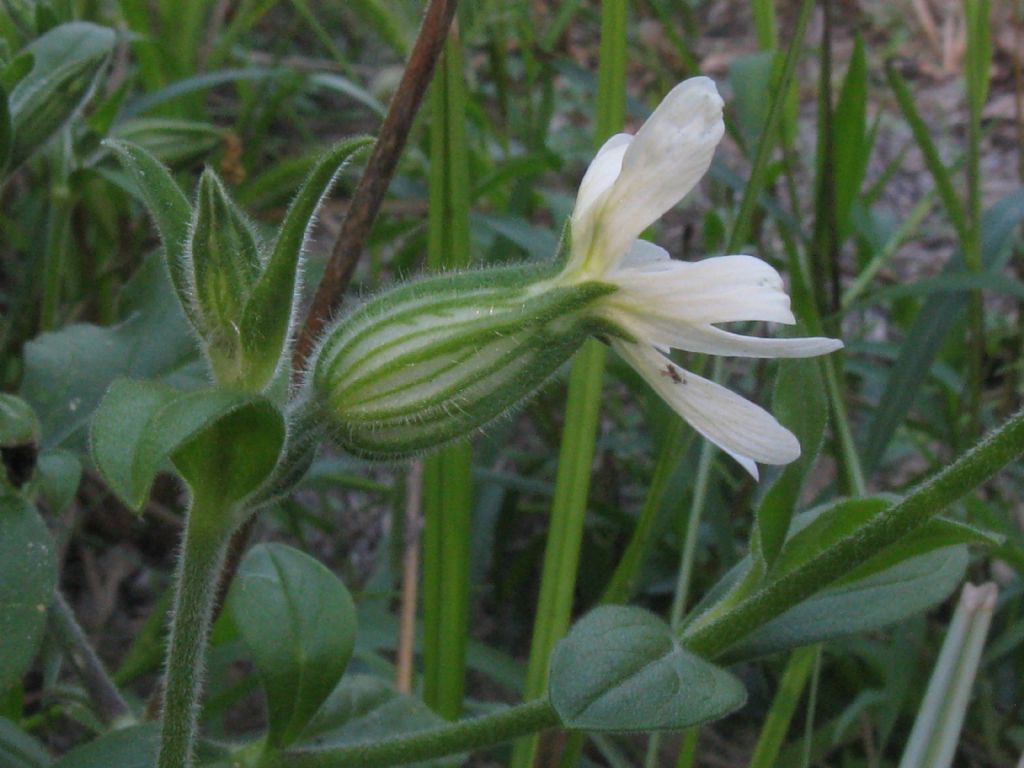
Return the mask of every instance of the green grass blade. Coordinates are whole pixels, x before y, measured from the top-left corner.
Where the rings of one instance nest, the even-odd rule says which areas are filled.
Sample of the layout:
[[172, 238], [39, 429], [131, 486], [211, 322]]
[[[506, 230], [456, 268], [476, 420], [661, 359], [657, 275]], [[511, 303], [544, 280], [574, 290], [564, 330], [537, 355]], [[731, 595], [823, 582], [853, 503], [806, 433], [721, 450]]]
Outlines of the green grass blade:
[[795, 712], [814, 666], [820, 647], [816, 645], [796, 650], [789, 657], [777, 690], [760, 733], [756, 747], [748, 768], [774, 768]]
[[773, 50], [778, 47], [778, 35], [776, 21], [775, 0], [752, 0], [751, 4], [752, 8], [759, 47], [765, 50]]
[[[889, 374], [866, 439], [862, 458], [865, 471], [870, 473], [878, 466], [896, 431], [905, 420], [923, 384], [940, 349], [964, 310], [967, 299], [963, 293], [940, 293], [929, 298], [919, 312], [901, 347], [900, 355]], [[1024, 190], [1018, 190], [1004, 198], [987, 211], [983, 219], [983, 235], [982, 256], [986, 269], [995, 272], [1005, 266], [1015, 229], [1024, 217]], [[961, 267], [962, 256], [953, 258], [947, 274]]]
[[743, 195], [735, 223], [726, 248], [726, 253], [736, 253], [746, 244], [751, 233], [753, 219], [759, 198], [765, 187], [768, 176], [770, 161], [779, 133], [779, 127], [785, 110], [786, 100], [800, 54], [804, 37], [814, 8], [814, 0], [804, 0], [793, 32], [792, 41], [784, 58], [778, 81], [773, 88], [774, 97], [771, 103], [760, 140], [754, 158], [749, 180]]
[[918, 110], [912, 93], [906, 82], [891, 62], [886, 68], [886, 72], [890, 87], [919, 147], [929, 171], [933, 178], [940, 198], [961, 242], [968, 240], [968, 224], [961, 200], [958, 196], [952, 178], [931, 137], [931, 129]]
[[[425, 522], [423, 541], [423, 696], [427, 704], [447, 719], [457, 719], [462, 711], [464, 697], [466, 641], [469, 630], [470, 556], [472, 496], [471, 443], [450, 446], [424, 461], [423, 503]], [[431, 154], [428, 249], [427, 267], [435, 270], [465, 267], [470, 262], [468, 148], [465, 133], [465, 99], [462, 57], [457, 25], [453, 25], [431, 92]]]
[[965, 587], [948, 631], [900, 763], [898, 768], [949, 768], [955, 755], [971, 692], [995, 609], [998, 591], [995, 584], [991, 582], [978, 587], [968, 583]]
[[[591, 340], [586, 343], [573, 363], [568, 389], [566, 415], [559, 456], [555, 494], [541, 580], [540, 593], [532, 638], [525, 693], [527, 699], [542, 695], [546, 689], [548, 661], [555, 644], [563, 636], [569, 625], [593, 461], [606, 351], [601, 343]], [[625, 114], [625, 73], [628, 6], [625, 0], [605, 0], [602, 4], [602, 23], [595, 142], [595, 148], [622, 126]], [[515, 744], [510, 768], [530, 768], [534, 761], [539, 740], [533, 736]]]
[[684, 453], [683, 422], [672, 414], [672, 421], [662, 442], [646, 497], [629, 542], [602, 596], [602, 603], [625, 603], [632, 597], [647, 551], [651, 544], [655, 530], [654, 525], [664, 500], [673, 472]]

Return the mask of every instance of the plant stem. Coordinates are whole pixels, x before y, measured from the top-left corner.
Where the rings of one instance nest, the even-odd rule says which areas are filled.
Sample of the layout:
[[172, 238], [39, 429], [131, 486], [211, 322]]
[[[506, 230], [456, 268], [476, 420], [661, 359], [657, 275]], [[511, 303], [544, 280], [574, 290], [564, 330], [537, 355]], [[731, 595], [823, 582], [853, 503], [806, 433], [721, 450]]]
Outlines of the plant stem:
[[777, 765], [778, 757], [791, 724], [792, 719], [812, 671], [821, 646], [815, 645], [797, 649], [790, 654], [776, 693], [762, 727], [754, 753], [747, 768], [770, 768]]
[[56, 591], [48, 615], [51, 632], [65, 652], [77, 672], [94, 703], [101, 720], [106, 723], [131, 716], [130, 708], [115, 685], [82, 628], [77, 621], [71, 608], [61, 593]]
[[[966, 165], [967, 186], [968, 238], [962, 244], [965, 263], [970, 271], [977, 273], [984, 269], [982, 254], [982, 190], [980, 164], [982, 133], [982, 113], [987, 96], [991, 52], [988, 0], [964, 0], [964, 11], [967, 30], [967, 53], [965, 59], [965, 77], [967, 88], [968, 118]], [[970, 328], [967, 411], [970, 421], [970, 434], [974, 435], [979, 431], [986, 335], [983, 296], [980, 290], [973, 290], [970, 297], [968, 320]]]
[[176, 577], [177, 582], [165, 676], [158, 768], [190, 768], [193, 764], [193, 750], [197, 735], [197, 724], [205, 661], [205, 652], [216, 598], [220, 573], [231, 530], [220, 522], [227, 517], [221, 508], [196, 497], [190, 509]]
[[1024, 411], [1020, 411], [998, 429], [954, 462], [851, 536], [841, 540], [796, 570], [768, 584], [738, 604], [729, 612], [703, 624], [698, 621], [683, 637], [684, 644], [693, 652], [706, 657], [716, 657], [761, 625], [811, 596], [855, 568], [867, 558], [883, 548], [892, 545], [922, 525], [969, 491], [985, 481], [1024, 452]]
[[553, 727], [558, 724], [558, 718], [545, 697], [531, 701], [493, 714], [461, 721], [444, 726], [371, 744], [320, 750], [296, 750], [277, 755], [264, 762], [261, 768], [369, 768], [379, 768], [422, 761], [476, 748], [488, 746]]

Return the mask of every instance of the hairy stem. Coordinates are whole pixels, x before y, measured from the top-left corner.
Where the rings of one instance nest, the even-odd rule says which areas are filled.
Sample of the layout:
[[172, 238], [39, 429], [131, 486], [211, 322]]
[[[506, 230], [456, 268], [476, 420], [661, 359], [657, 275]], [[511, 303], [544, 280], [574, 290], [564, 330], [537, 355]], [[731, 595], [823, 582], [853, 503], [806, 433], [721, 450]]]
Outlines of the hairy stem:
[[177, 583], [164, 684], [162, 724], [158, 762], [158, 768], [190, 768], [193, 764], [193, 751], [197, 735], [197, 724], [205, 661], [206, 646], [217, 596], [219, 579], [230, 532], [221, 521], [228, 517], [221, 509], [214, 508], [197, 497], [190, 510], [176, 576]]
[[1020, 411], [997, 430], [932, 478], [855, 533], [822, 552], [803, 566], [765, 586], [738, 604], [730, 611], [706, 623], [696, 622], [682, 638], [692, 652], [708, 657], [716, 657], [758, 627], [809, 597], [852, 570], [878, 551], [895, 543], [941, 512], [952, 503], [985, 481], [1024, 452], [1024, 411]]
[[490, 715], [459, 721], [452, 724], [370, 744], [319, 750], [297, 750], [266, 757], [259, 768], [380, 768], [422, 761], [503, 742], [521, 736], [537, 732], [558, 725], [558, 717], [546, 699], [537, 699]]

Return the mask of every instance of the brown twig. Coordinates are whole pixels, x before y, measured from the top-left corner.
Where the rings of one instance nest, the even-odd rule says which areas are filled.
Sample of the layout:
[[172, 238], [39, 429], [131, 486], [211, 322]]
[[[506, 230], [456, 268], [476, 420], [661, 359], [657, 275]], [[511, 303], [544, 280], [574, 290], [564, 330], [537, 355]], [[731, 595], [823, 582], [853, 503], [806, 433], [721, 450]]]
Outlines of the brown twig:
[[457, 4], [457, 0], [429, 0], [424, 18], [399, 85], [390, 104], [371, 155], [353, 196], [352, 201], [296, 345], [293, 356], [293, 369], [300, 375], [323, 327], [340, 305], [394, 172], [445, 41]]
[[422, 528], [422, 510], [423, 463], [419, 460], [411, 463], [407, 477], [404, 534], [404, 546], [399, 635], [396, 664], [396, 687], [399, 692], [411, 694], [412, 688], [420, 544]]

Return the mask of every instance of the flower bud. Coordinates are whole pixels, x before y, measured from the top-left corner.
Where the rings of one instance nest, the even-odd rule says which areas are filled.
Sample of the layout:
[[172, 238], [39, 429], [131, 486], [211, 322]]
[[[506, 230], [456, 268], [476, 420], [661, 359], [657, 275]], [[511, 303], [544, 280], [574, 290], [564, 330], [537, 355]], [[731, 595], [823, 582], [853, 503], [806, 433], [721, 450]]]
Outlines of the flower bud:
[[516, 406], [543, 384], [576, 351], [589, 335], [605, 332], [604, 324], [586, 309], [613, 288], [593, 282], [558, 287], [549, 280], [549, 270], [534, 267], [490, 270], [445, 275], [399, 287], [376, 298], [330, 328], [318, 352], [311, 377], [312, 388], [343, 447], [364, 458], [395, 459], [413, 455], [471, 434]]
[[239, 383], [244, 367], [242, 356], [239, 322], [252, 290], [262, 271], [259, 242], [251, 225], [229, 196], [216, 174], [207, 168], [200, 179], [194, 213], [187, 259], [191, 267], [195, 305], [201, 326], [199, 330], [207, 345], [207, 353], [220, 383]]

